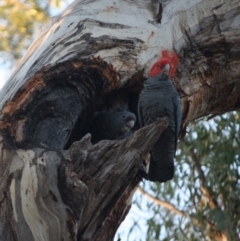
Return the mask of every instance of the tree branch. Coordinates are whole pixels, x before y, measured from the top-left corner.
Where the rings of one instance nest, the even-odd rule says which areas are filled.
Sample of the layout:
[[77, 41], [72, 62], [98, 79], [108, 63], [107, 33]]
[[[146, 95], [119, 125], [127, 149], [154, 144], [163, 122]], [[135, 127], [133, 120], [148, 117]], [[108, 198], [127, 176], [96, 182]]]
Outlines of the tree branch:
[[88, 240], [89, 236], [93, 240], [112, 240], [118, 227], [130, 209], [132, 196], [140, 180], [137, 174], [143, 161], [144, 156], [148, 153], [159, 137], [162, 132], [168, 125], [168, 118], [162, 118], [162, 119], [142, 128], [137, 131], [128, 139], [111, 141], [107, 140], [101, 141], [94, 145], [90, 141], [91, 136], [89, 133], [79, 141], [74, 143], [68, 151], [74, 164], [74, 168], [80, 180], [85, 183], [88, 188], [88, 194], [82, 220], [79, 228], [78, 237], [82, 238], [79, 240]]
[[178, 215], [184, 217], [186, 217], [186, 213], [185, 212], [178, 209], [172, 204], [168, 203], [170, 202], [163, 201], [159, 199], [156, 198], [141, 188], [139, 187], [138, 186], [137, 191], [138, 191], [145, 196], [150, 200], [152, 201], [159, 206], [161, 206]]
[[[161, 25], [147, 20], [154, 18], [150, 7], [151, 1], [84, 0], [74, 2], [62, 13], [51, 20], [41, 31], [1, 91], [0, 100], [1, 117], [0, 121], [1, 141], [4, 145], [1, 151], [1, 188], [0, 197], [2, 208], [0, 213], [1, 219], [0, 240], [11, 240], [19, 238], [23, 240], [32, 240], [40, 235], [47, 240], [61, 239], [68, 240], [74, 239], [76, 228], [79, 224], [78, 240], [108, 240], [112, 237], [131, 205], [131, 195], [138, 183], [136, 175], [143, 158], [159, 136], [164, 127], [157, 123], [137, 131], [131, 139], [120, 141], [104, 141], [92, 146], [86, 136], [79, 148], [87, 148], [78, 161], [70, 154], [70, 158], [64, 156], [62, 151], [66, 146], [66, 142], [76, 126], [79, 127], [79, 135], [69, 145], [82, 138], [82, 131], [88, 117], [98, 111], [109, 109], [110, 96], [122, 96], [121, 102], [115, 98], [115, 103], [124, 102], [132, 112], [137, 113], [138, 95], [153, 63], [157, 60], [162, 49], [174, 49], [180, 57], [180, 64], [174, 82], [182, 98], [183, 126], [203, 115], [223, 113], [240, 107], [239, 91], [240, 64], [240, 30], [238, 25], [240, 1], [230, 1], [219, 4], [219, 0], [177, 1], [170, 1], [163, 11]], [[213, 205], [217, 205], [210, 192], [206, 193]], [[185, 214], [178, 210], [180, 215]]]
[[200, 160], [198, 158], [196, 154], [195, 154], [193, 149], [190, 149], [190, 154], [191, 156], [197, 172], [198, 173], [201, 184], [201, 191], [205, 197], [207, 197], [209, 201], [210, 207], [213, 209], [217, 207], [220, 208], [220, 207], [217, 201], [214, 197], [213, 193], [207, 185], [206, 177], [202, 169], [200, 164]]
[[93, 145], [90, 140], [90, 134], [86, 135], [83, 139], [73, 144], [69, 151], [59, 150], [55, 151], [32, 147], [27, 150], [7, 147], [0, 141], [0, 158], [7, 156], [1, 163], [10, 163], [9, 171], [11, 176], [5, 174], [5, 179], [2, 178], [5, 197], [1, 195], [1, 208], [10, 202], [9, 209], [0, 212], [6, 221], [3, 226], [3, 231], [0, 230], [0, 240], [12, 240], [14, 235], [18, 236], [19, 240], [37, 240], [40, 234], [45, 241], [56, 240], [75, 240], [78, 234], [78, 240], [85, 241], [90, 240], [94, 241], [107, 240], [112, 240], [118, 228], [130, 209], [132, 196], [140, 180], [137, 174], [144, 157], [152, 147], [168, 124], [168, 118], [162, 118], [161, 120], [138, 130], [128, 139], [111, 141], [105, 140]]

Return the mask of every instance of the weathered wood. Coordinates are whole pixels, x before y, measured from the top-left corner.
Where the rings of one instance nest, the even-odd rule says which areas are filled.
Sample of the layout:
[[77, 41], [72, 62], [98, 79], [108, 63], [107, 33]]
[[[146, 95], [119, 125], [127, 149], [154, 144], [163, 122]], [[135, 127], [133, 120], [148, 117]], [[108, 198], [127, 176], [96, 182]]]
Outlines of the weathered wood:
[[[1, 190], [4, 194], [4, 198], [1, 200], [1, 218], [2, 222], [0, 236], [0, 240], [75, 240], [77, 230], [75, 220], [73, 216], [73, 211], [63, 203], [59, 190], [62, 187], [58, 187], [58, 181], [61, 176], [57, 171], [62, 162], [66, 162], [60, 152], [49, 151], [38, 148], [26, 149], [7, 149], [1, 148], [1, 163], [8, 161], [10, 167], [5, 172], [1, 179], [4, 183]], [[85, 185], [72, 177], [71, 172], [67, 172], [69, 167], [65, 170], [65, 183], [72, 182], [65, 189], [71, 193], [71, 186], [74, 186], [75, 198], [83, 199], [87, 190]], [[83, 210], [85, 205], [83, 201], [80, 207], [75, 207]], [[8, 209], [2, 209], [6, 205]], [[4, 171], [1, 167], [1, 173]], [[74, 204], [80, 204], [75, 202]]]
[[137, 174], [144, 157], [154, 144], [163, 130], [168, 126], [168, 119], [162, 119], [158, 122], [145, 127], [135, 132], [133, 136], [129, 139], [118, 141], [112, 141], [104, 140], [93, 146], [90, 141], [91, 136], [89, 134], [80, 141], [73, 144], [69, 151], [71, 157], [75, 167], [79, 179], [83, 181], [88, 187], [89, 193], [86, 206], [84, 210], [83, 217], [80, 226], [78, 235], [80, 240], [112, 240], [117, 229], [128, 212], [131, 205], [131, 198], [141, 178]]
[[[0, 236], [0, 240], [76, 240], [78, 230], [78, 240], [98, 240], [102, 237], [106, 240], [112, 240], [117, 229], [131, 206], [131, 198], [140, 180], [137, 174], [145, 154], [149, 151], [168, 124], [167, 118], [145, 127], [136, 132], [130, 139], [117, 141], [102, 141], [93, 146], [91, 143], [89, 134], [80, 141], [73, 144], [69, 151], [50, 151], [39, 148], [25, 149], [1, 148], [1, 162], [10, 165], [1, 181], [1, 189], [5, 195], [1, 195], [1, 207], [8, 207], [2, 210], [1, 215], [2, 225]], [[114, 220], [114, 225], [110, 224]]]
[[0, 171], [0, 240], [38, 240], [37, 236], [42, 240], [74, 240], [78, 229], [78, 240], [111, 240], [117, 228], [129, 210], [131, 197], [138, 182], [136, 174], [144, 155], [150, 150], [153, 143], [160, 133], [160, 123], [138, 131], [130, 140], [116, 141], [103, 141], [92, 147], [87, 136], [71, 148], [69, 153], [62, 150], [83, 137], [83, 129], [89, 117], [96, 111], [113, 108], [119, 104], [128, 106], [136, 115], [138, 96], [144, 80], [148, 76], [149, 68], [158, 58], [162, 49], [174, 49], [180, 57], [180, 65], [174, 82], [182, 98], [183, 126], [203, 115], [214, 115], [239, 108], [240, 48], [240, 30], [239, 21], [240, 2], [236, 0], [193, 0], [168, 0], [163, 8], [161, 24], [151, 20], [157, 14], [152, 9], [151, 1], [77, 0], [61, 14], [53, 19], [42, 29], [1, 92], [0, 99], [1, 118], [0, 123], [1, 140]]
[[3, 115], [0, 124], [0, 128], [5, 130], [14, 141], [24, 146], [28, 143], [33, 143], [50, 148], [63, 149], [70, 134], [79, 116], [81, 116], [81, 122], [77, 124], [82, 127], [85, 126], [86, 116], [92, 114], [103, 104], [105, 97], [112, 87], [114, 89], [117, 76], [116, 72], [112, 67], [105, 62], [99, 59], [91, 59], [93, 60], [72, 61], [65, 63], [58, 64], [57, 66], [44, 68], [40, 71], [26, 84], [24, 89], [15, 96], [12, 101], [7, 103], [5, 107], [2, 111]]
[[[181, 58], [181, 64], [176, 82], [177, 88], [182, 94], [183, 111], [185, 119], [185, 124], [200, 116], [208, 114], [216, 114], [231, 110], [239, 107], [239, 101], [235, 95], [238, 91], [238, 84], [233, 89], [239, 78], [239, 40], [240, 36], [239, 17], [239, 10], [240, 4], [238, 0], [219, 1], [197, 0], [193, 1], [183, 0], [179, 1], [175, 0], [168, 1], [163, 11], [161, 24], [151, 21], [155, 14], [152, 10], [151, 1], [109, 1], [103, 0], [96, 2], [91, 0], [85, 1], [79, 0], [70, 5], [63, 13], [56, 17], [43, 28], [4, 88], [0, 101], [1, 109], [5, 104], [14, 105], [11, 101], [19, 90], [40, 71], [47, 66], [56, 66], [67, 61], [76, 60], [80, 64], [79, 60], [99, 56], [105, 61], [113, 65], [119, 75], [115, 82], [113, 89], [128, 83], [137, 72], [143, 72], [146, 77], [152, 64], [159, 56], [161, 49], [175, 49]], [[75, 73], [67, 68], [70, 79]], [[41, 85], [42, 79], [36, 78], [36, 85]], [[218, 83], [222, 83], [223, 88], [217, 88]], [[231, 92], [236, 97], [228, 97]], [[222, 95], [223, 90], [229, 94]], [[228, 106], [222, 106], [226, 101]], [[140, 79], [134, 79], [135, 83]]]
[[[215, 116], [230, 111], [240, 109], [240, 100], [239, 96], [240, 86], [240, 47], [239, 43], [240, 31], [240, 14], [240, 1], [221, 1], [215, 6], [212, 5], [213, 1], [209, 1], [202, 10], [197, 10], [199, 5], [189, 11], [187, 15], [192, 17], [185, 20], [185, 13], [181, 13], [180, 19], [184, 19], [181, 23], [185, 32], [184, 36], [174, 43], [174, 46], [178, 51], [180, 58], [180, 64], [175, 82], [181, 94], [184, 119], [185, 126], [190, 122], [200, 117], [207, 115]], [[201, 12], [205, 16], [197, 24], [193, 24], [191, 20], [197, 11]], [[186, 21], [188, 21], [188, 28]]]

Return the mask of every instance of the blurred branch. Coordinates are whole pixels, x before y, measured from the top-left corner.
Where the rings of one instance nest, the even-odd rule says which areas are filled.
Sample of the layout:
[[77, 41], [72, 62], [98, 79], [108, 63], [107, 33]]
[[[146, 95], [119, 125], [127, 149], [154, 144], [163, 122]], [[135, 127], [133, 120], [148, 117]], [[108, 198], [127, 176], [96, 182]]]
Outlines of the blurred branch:
[[202, 194], [208, 198], [211, 209], [213, 209], [217, 207], [219, 207], [219, 205], [217, 201], [214, 197], [212, 191], [208, 188], [206, 183], [207, 183], [205, 174], [204, 173], [201, 167], [199, 158], [197, 156], [194, 152], [193, 149], [190, 149], [189, 151], [192, 159], [195, 165], [196, 170], [199, 176], [199, 178], [201, 183], [201, 187], [200, 187]]
[[160, 200], [156, 198], [141, 188], [139, 187], [136, 189], [142, 194], [152, 201], [156, 204], [165, 208], [168, 209], [168, 210], [173, 212], [178, 215], [185, 217], [186, 215], [186, 213], [178, 209], [172, 204], [171, 204], [168, 202]]

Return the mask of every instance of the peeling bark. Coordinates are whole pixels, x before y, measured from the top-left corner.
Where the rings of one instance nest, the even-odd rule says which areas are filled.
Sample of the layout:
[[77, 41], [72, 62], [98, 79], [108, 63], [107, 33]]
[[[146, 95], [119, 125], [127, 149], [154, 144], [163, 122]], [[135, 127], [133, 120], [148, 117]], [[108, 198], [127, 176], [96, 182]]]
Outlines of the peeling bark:
[[[183, 111], [185, 117], [183, 125], [187, 125], [190, 122], [202, 116], [208, 115], [213, 116], [234, 110], [239, 109], [240, 105], [239, 91], [240, 89], [239, 81], [240, 75], [239, 69], [240, 61], [240, 50], [239, 37], [240, 29], [239, 25], [240, 17], [239, 13], [240, 7], [238, 1], [225, 1], [212, 8], [213, 14], [202, 19], [198, 25], [189, 28], [185, 30], [185, 35], [174, 44], [179, 50], [181, 63], [178, 69], [178, 75], [176, 79], [176, 84], [181, 92]], [[226, 12], [227, 4], [232, 7]], [[177, 46], [185, 46], [180, 48]]]
[[135, 1], [77, 0], [61, 14], [52, 19], [40, 32], [3, 89], [0, 96], [1, 117], [0, 122], [1, 145], [0, 184], [0, 240], [112, 240], [117, 228], [125, 217], [131, 205], [131, 198], [139, 181], [136, 175], [143, 158], [150, 149], [166, 125], [166, 120], [140, 129], [136, 124], [134, 136], [128, 140], [114, 141], [103, 141], [93, 146], [88, 135], [84, 136], [84, 127], [90, 117], [97, 111], [114, 109], [118, 105], [128, 106], [130, 111], [137, 113], [138, 96], [152, 64], [157, 60], [162, 49], [174, 49], [180, 57], [180, 63], [174, 83], [182, 98], [183, 129], [192, 121], [204, 115], [215, 115], [240, 108], [239, 94], [240, 60], [240, 14], [240, 2], [236, 0], [226, 1], [210, 0], [173, 0], [165, 1], [162, 13], [161, 24], [152, 20], [156, 13], [153, 9], [150, 1], [141, 0]]
[[93, 146], [90, 140], [91, 136], [89, 134], [80, 141], [73, 144], [69, 151], [53, 151], [40, 148], [8, 150], [1, 148], [2, 163], [6, 162], [11, 163], [5, 178], [1, 178], [4, 195], [1, 201], [1, 207], [8, 207], [1, 217], [12, 222], [3, 222], [2, 229], [0, 235], [1, 240], [76, 240], [77, 235], [79, 240], [112, 240], [118, 227], [121, 223], [131, 207], [131, 198], [140, 180], [137, 174], [144, 156], [155, 143], [161, 133], [168, 125], [167, 118], [145, 127], [136, 132], [130, 139], [118, 141], [102, 141]]

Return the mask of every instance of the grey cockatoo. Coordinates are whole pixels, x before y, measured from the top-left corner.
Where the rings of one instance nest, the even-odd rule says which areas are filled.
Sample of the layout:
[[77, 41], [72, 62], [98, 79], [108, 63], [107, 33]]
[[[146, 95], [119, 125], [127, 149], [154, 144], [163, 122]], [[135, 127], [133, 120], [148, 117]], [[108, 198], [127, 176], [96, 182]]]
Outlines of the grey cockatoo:
[[165, 182], [173, 178], [174, 174], [174, 160], [179, 132], [181, 123], [181, 107], [179, 95], [170, 79], [175, 73], [178, 62], [178, 56], [168, 51], [162, 51], [162, 58], [154, 64], [150, 72], [150, 77], [145, 81], [143, 90], [140, 93], [138, 105], [138, 114], [139, 122], [141, 127], [156, 121], [156, 119], [166, 116], [169, 118], [169, 125], [163, 132], [151, 150], [151, 157], [148, 174], [148, 179], [152, 181]]
[[88, 133], [89, 131], [92, 135], [92, 142], [95, 143], [101, 140], [108, 140], [121, 139], [129, 137], [132, 133], [131, 130], [134, 126], [136, 122], [136, 116], [131, 112], [124, 110], [122, 111], [114, 111], [116, 112], [105, 111], [99, 112], [94, 115], [88, 128]]

